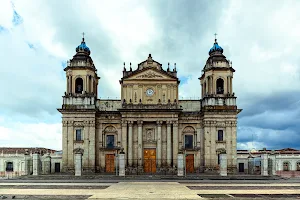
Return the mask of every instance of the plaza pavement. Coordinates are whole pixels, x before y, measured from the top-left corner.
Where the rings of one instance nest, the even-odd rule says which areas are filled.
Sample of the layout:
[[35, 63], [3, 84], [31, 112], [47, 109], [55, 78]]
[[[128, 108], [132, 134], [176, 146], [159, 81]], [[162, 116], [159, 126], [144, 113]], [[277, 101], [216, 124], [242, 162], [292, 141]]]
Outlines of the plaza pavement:
[[[40, 195], [67, 196], [86, 195], [86, 198], [93, 199], [150, 199], [207, 199], [199, 196], [198, 194], [209, 195], [207, 194], [220, 195], [227, 195], [228, 199], [240, 199], [238, 198], [229, 198], [236, 194], [299, 194], [300, 198], [300, 180], [288, 180], [266, 181], [262, 182], [256, 181], [232, 181], [234, 182], [217, 181], [203, 182], [205, 181], [191, 182], [178, 182], [174, 181], [170, 182], [152, 181], [130, 181], [114, 183], [104, 182], [100, 183], [93, 182], [89, 182], [89, 180], [82, 180], [83, 182], [58, 182], [59, 180], [52, 182], [23, 182], [16, 180], [5, 181], [3, 179], [0, 183], [0, 195], [15, 195], [17, 200], [17, 196], [32, 195]], [[76, 189], [70, 189], [70, 187], [76, 187]], [[241, 198], [244, 199], [253, 199], [251, 198]], [[224, 199], [224, 197], [220, 197], [219, 199]], [[265, 200], [269, 198], [261, 198]], [[83, 189], [77, 189], [81, 187]], [[26, 186], [26, 188], [21, 188]]]

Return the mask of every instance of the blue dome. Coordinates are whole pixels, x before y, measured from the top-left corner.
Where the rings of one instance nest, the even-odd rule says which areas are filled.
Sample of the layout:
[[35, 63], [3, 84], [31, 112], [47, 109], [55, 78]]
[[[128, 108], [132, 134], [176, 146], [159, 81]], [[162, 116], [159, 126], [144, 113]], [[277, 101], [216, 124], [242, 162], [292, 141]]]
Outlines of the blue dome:
[[80, 45], [76, 48], [76, 52], [85, 52], [89, 54], [90, 54], [90, 50], [89, 47], [87, 47], [85, 43], [84, 38], [83, 39]]
[[223, 53], [223, 51], [222, 47], [219, 46], [216, 40], [215, 41], [215, 42], [212, 48], [210, 49], [209, 54], [214, 53], [212, 52], [218, 51], [222, 53]]

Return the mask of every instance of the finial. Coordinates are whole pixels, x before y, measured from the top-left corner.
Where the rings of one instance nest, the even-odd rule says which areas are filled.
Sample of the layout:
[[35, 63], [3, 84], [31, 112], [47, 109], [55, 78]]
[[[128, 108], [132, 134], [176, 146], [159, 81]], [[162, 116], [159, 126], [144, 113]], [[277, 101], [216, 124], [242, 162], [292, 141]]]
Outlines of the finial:
[[132, 71], [131, 62], [130, 63], [130, 71]]
[[149, 57], [152, 58], [151, 54], [149, 54]]
[[85, 35], [84, 31], [82, 34], [83, 36], [82, 40], [84, 43], [84, 33]]
[[174, 69], [176, 72], [176, 63], [174, 63]]
[[125, 62], [123, 63], [124, 67], [124, 71], [126, 71], [125, 64]]
[[169, 63], [168, 61], [168, 66], [167, 70], [168, 72], [170, 68], [169, 67]]
[[217, 34], [215, 32], [214, 36], [215, 34], [215, 42], [217, 42], [217, 37], [216, 39]]

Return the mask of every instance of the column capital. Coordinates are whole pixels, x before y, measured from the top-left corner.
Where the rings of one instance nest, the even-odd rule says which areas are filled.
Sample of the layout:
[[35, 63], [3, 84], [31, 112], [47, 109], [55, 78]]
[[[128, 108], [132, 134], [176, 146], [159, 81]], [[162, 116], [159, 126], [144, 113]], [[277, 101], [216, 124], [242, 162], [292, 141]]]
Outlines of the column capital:
[[178, 121], [173, 121], [173, 125], [174, 127], [178, 127]]
[[157, 121], [156, 124], [157, 122], [157, 126], [162, 126], [162, 121]]
[[129, 127], [132, 127], [133, 125], [133, 121], [127, 121]]
[[142, 120], [138, 120], [137, 122], [138, 126], [142, 126], [143, 122]]
[[172, 123], [172, 121], [166, 121], [167, 127], [170, 127]]

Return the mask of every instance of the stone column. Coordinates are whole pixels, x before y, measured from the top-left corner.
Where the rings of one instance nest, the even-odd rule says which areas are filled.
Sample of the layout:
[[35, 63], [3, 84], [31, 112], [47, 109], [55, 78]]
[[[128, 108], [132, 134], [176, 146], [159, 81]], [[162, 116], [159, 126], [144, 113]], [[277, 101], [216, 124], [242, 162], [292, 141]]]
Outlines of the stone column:
[[74, 142], [74, 138], [73, 125], [73, 121], [68, 121], [68, 149], [67, 153], [68, 153], [67, 157], [68, 161], [67, 164], [68, 162], [68, 169], [74, 169], [74, 160], [73, 155], [74, 157], [73, 153], [74, 145], [73, 147]]
[[172, 156], [171, 137], [171, 125], [170, 121], [167, 121], [167, 165], [170, 166], [171, 166]]
[[50, 174], [51, 172], [51, 160], [50, 153], [47, 153], [46, 157], [44, 159], [44, 166], [45, 164], [44, 169], [44, 174]]
[[41, 166], [40, 165], [41, 163], [40, 158], [40, 154], [38, 152], [34, 152], [36, 153], [33, 153], [33, 174], [34, 176], [39, 175], [40, 175]]
[[127, 149], [127, 122], [126, 120], [122, 120], [122, 134], [121, 132], [122, 138], [122, 145], [123, 151], [125, 154], [125, 158], [127, 154], [128, 154]]
[[119, 159], [119, 176], [125, 176], [125, 153], [123, 152], [122, 154], [122, 152], [118, 155]]
[[95, 121], [90, 121], [90, 128], [89, 133], [90, 131], [89, 140], [89, 167], [92, 172], [96, 171], [95, 170]]
[[67, 171], [68, 161], [68, 126], [67, 121], [63, 120], [62, 123], [63, 127], [62, 128], [62, 147], [63, 151], [62, 158], [62, 164], [63, 172], [66, 172]]
[[76, 152], [75, 155], [75, 176], [81, 176], [82, 174], [82, 153], [80, 152]]
[[128, 123], [129, 128], [128, 129], [129, 134], [128, 132], [128, 163], [130, 167], [132, 166], [133, 162], [133, 123], [134, 122], [130, 121]]
[[84, 139], [83, 137], [84, 142], [83, 144], [84, 148], [84, 152], [82, 158], [83, 156], [83, 160], [82, 162], [84, 170], [88, 169], [89, 167], [89, 152], [90, 154], [89, 149], [89, 132], [90, 132], [89, 130], [90, 126], [89, 121], [85, 121], [84, 124], [83, 135]]
[[143, 146], [142, 142], [143, 140], [142, 136], [143, 138], [142, 131], [142, 127], [143, 121], [139, 120], [138, 123], [138, 165], [141, 166], [142, 166], [142, 154], [143, 148], [142, 144]]
[[173, 167], [176, 167], [177, 165], [176, 158], [177, 160], [178, 154], [178, 141], [179, 143], [178, 139], [179, 135], [178, 137], [178, 121], [174, 121], [173, 124]]
[[177, 155], [177, 164], [178, 168], [177, 169], [177, 175], [180, 176], [184, 176], [184, 154], [181, 153]]
[[162, 128], [161, 130], [162, 126], [162, 121], [157, 121], [157, 166], [160, 167], [161, 167], [162, 151]]
[[268, 155], [266, 154], [262, 154], [261, 157], [261, 175], [264, 176], [268, 176]]
[[223, 176], [227, 176], [227, 154], [225, 153], [220, 153], [220, 175]]

